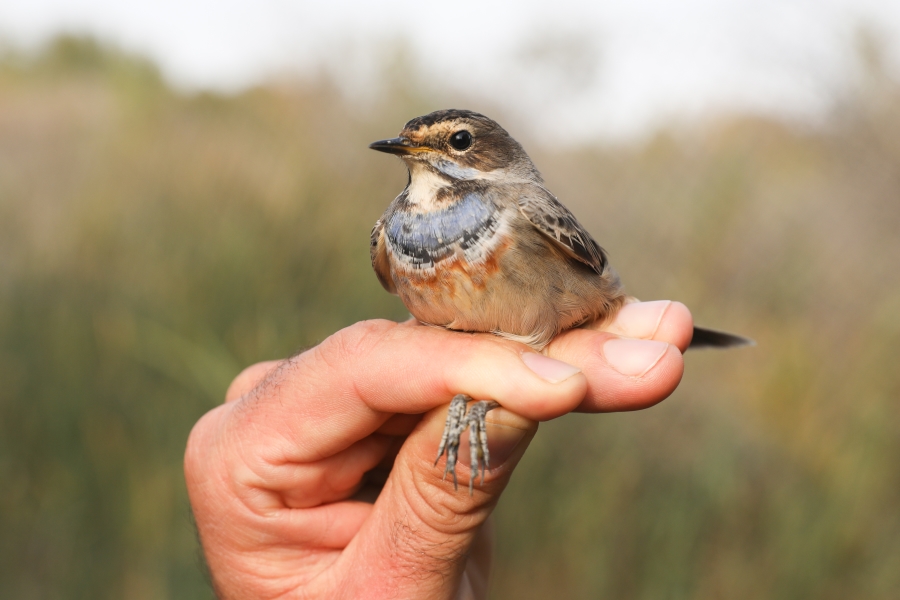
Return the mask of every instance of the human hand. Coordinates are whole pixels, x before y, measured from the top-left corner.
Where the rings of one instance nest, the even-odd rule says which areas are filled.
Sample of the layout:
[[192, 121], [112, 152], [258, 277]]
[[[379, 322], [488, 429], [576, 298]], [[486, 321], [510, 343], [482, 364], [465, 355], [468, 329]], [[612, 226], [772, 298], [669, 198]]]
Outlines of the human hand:
[[[224, 403], [201, 418], [191, 433], [185, 457], [185, 474], [193, 512], [215, 588], [221, 598], [272, 598], [290, 596], [309, 598], [485, 598], [492, 546], [486, 521], [537, 428], [537, 423], [574, 411], [595, 412], [640, 409], [656, 403], [672, 393], [683, 373], [682, 352], [691, 340], [691, 314], [679, 303], [651, 302], [624, 306], [615, 322], [599, 329], [576, 329], [558, 336], [540, 356], [524, 346], [486, 334], [463, 334], [406, 322], [369, 321], [350, 326], [297, 357], [250, 366], [233, 381]], [[491, 468], [472, 496], [453, 489], [433, 464], [449, 400], [457, 393], [499, 401], [503, 407], [487, 413]], [[469, 474], [467, 466], [458, 465], [463, 482]], [[373, 504], [363, 499], [377, 496]]]

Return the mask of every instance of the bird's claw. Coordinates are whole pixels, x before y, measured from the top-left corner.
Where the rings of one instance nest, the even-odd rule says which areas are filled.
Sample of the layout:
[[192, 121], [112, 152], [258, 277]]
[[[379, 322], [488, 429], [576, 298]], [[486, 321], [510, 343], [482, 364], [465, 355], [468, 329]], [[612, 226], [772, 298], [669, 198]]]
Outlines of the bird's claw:
[[489, 452], [486, 428], [486, 413], [500, 405], [494, 401], [481, 401], [473, 403], [467, 410], [467, 404], [472, 398], [464, 394], [457, 394], [451, 402], [445, 426], [435, 462], [435, 466], [445, 452], [447, 456], [443, 478], [445, 479], [448, 472], [452, 475], [455, 490], [458, 489], [456, 466], [461, 435], [467, 428], [471, 428], [469, 440], [470, 450], [470, 472], [469, 491], [471, 497], [474, 487], [474, 481], [480, 468], [483, 485], [485, 472], [489, 467]]

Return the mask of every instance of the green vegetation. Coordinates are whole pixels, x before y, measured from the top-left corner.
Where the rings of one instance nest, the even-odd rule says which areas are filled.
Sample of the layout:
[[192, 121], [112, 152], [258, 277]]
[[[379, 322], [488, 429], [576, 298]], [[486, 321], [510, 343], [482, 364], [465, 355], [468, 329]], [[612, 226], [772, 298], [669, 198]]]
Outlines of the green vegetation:
[[[200, 415], [220, 401], [230, 380], [244, 365], [294, 352], [357, 320], [371, 317], [404, 318], [405, 308], [379, 286], [368, 264], [368, 231], [406, 179], [403, 167], [367, 150], [367, 143], [395, 132], [407, 118], [444, 105], [433, 97], [382, 97], [362, 107], [347, 102], [327, 78], [262, 87], [232, 96], [175, 93], [151, 64], [85, 39], [61, 38], [33, 57], [7, 52], [0, 63], [0, 598], [209, 598], [182, 481], [181, 458], [188, 431]], [[670, 400], [651, 410], [627, 414], [567, 417], [543, 426], [497, 511], [499, 547], [494, 598], [896, 598], [900, 583], [900, 368], [900, 234], [900, 89], [869, 60], [868, 79], [816, 130], [749, 116], [665, 132], [644, 143], [618, 147], [598, 145], [563, 151], [527, 145], [550, 185], [607, 248], [632, 294], [685, 300], [699, 323], [752, 335], [760, 345], [753, 350], [690, 355], [684, 383]]]

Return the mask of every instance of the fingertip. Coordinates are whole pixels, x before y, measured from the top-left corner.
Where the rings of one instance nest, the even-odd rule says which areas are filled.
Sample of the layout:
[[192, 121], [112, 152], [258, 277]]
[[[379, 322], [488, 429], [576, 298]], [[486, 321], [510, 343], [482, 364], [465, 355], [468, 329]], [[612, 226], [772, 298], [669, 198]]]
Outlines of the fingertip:
[[640, 410], [651, 407], [669, 397], [675, 390], [683, 377], [684, 369], [683, 351], [673, 344], [668, 344], [666, 352], [660, 358], [653, 367], [640, 378], [640, 382], [636, 389], [638, 393], [627, 401], [614, 409], [620, 411]]
[[672, 393], [680, 381], [683, 373], [683, 357], [679, 348], [667, 342], [622, 338], [606, 332], [576, 329], [557, 337], [548, 349], [551, 355], [567, 362], [581, 366], [587, 381], [586, 394], [576, 410], [586, 412], [605, 412], [637, 410], [654, 405]]
[[601, 321], [599, 327], [591, 327], [623, 337], [639, 339], [653, 339], [659, 328], [664, 316], [672, 304], [670, 300], [658, 300], [660, 301], [637, 302], [630, 302], [622, 306], [612, 321]]
[[580, 368], [536, 352], [523, 352], [520, 356], [527, 367], [538, 376], [550, 383], [560, 383], [581, 372]]
[[587, 389], [588, 382], [581, 368], [555, 358], [527, 350], [519, 353], [522, 362], [530, 371], [525, 377], [511, 372], [510, 379], [519, 389], [506, 394], [504, 405], [526, 418], [536, 421], [546, 421], [556, 418], [574, 410], [579, 404]]
[[686, 305], [680, 302], [672, 301], [662, 316], [655, 334], [652, 339], [664, 341], [675, 346], [683, 353], [688, 347], [693, 335], [693, 320], [691, 312]]
[[[591, 374], [596, 376], [590, 379], [588, 391], [579, 409], [591, 412], [632, 411], [648, 408], [664, 400], [676, 389], [682, 378], [684, 365], [682, 352], [675, 345], [654, 340], [636, 340], [612, 339], [599, 344], [599, 353], [603, 357], [596, 360], [605, 362], [606, 372], [598, 370]], [[630, 355], [627, 359], [621, 355], [626, 353]], [[619, 366], [627, 367], [620, 372]], [[598, 353], [595, 342], [594, 353]], [[613, 357], [614, 352], [620, 355]]]
[[669, 300], [627, 303], [620, 310], [612, 322], [602, 324], [595, 329], [608, 332], [622, 337], [666, 342], [674, 345], [683, 351], [689, 346], [692, 335], [693, 323], [690, 311], [683, 303]]
[[604, 342], [602, 346], [602, 352], [607, 364], [619, 373], [626, 376], [640, 378], [652, 370], [668, 350], [669, 345], [665, 342], [654, 340], [648, 340], [612, 337]]

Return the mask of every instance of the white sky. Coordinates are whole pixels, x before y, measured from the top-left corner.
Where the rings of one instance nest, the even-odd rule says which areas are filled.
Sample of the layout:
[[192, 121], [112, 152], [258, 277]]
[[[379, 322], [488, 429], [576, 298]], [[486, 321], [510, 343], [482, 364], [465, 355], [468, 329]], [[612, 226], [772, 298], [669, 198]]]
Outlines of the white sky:
[[695, 118], [727, 110], [748, 109], [814, 120], [826, 110], [853, 71], [853, 39], [860, 24], [870, 27], [886, 41], [894, 70], [900, 67], [900, 0], [634, 0], [579, 2], [571, 0], [500, 2], [464, 0], [436, 3], [409, 0], [308, 2], [279, 0], [0, 0], [0, 37], [29, 48], [60, 31], [92, 33], [153, 57], [173, 83], [188, 88], [239, 89], [279, 72], [309, 69], [325, 60], [363, 94], [380, 42], [407, 38], [421, 68], [435, 81], [474, 91], [527, 116], [558, 140], [599, 135], [619, 137], [644, 133], [671, 116]]

